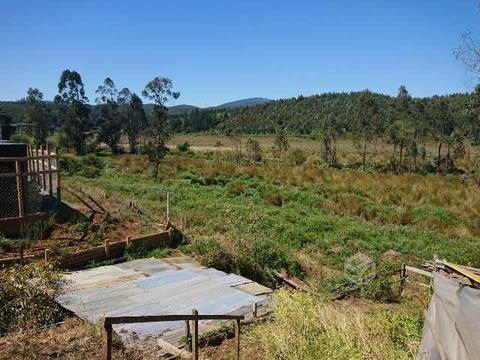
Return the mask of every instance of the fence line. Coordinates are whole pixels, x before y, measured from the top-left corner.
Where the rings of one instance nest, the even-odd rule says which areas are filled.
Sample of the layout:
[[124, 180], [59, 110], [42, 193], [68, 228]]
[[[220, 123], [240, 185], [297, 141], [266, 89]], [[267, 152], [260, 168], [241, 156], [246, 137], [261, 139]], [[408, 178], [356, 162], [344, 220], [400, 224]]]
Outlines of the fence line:
[[22, 157], [0, 157], [0, 189], [2, 208], [0, 211], [0, 219], [17, 218], [22, 218], [27, 215], [35, 214], [42, 210], [43, 198], [44, 195], [54, 196], [61, 201], [60, 182], [60, 171], [58, 149], [52, 151], [48, 146], [44, 147], [37, 147], [27, 146], [27, 155]]
[[[152, 234], [133, 238], [129, 237], [125, 240], [112, 242], [105, 240], [103, 245], [98, 246], [62, 256], [56, 260], [59, 266], [66, 269], [75, 269], [80, 268], [94, 262], [117, 259], [123, 256], [128, 246], [142, 247], [147, 248], [152, 248], [160, 246], [170, 246], [173, 238], [174, 227], [168, 230]], [[43, 259], [49, 262], [52, 258], [51, 251], [47, 248], [43, 253], [21, 257], [0, 259], [0, 266], [9, 266], [19, 262]]]
[[[235, 320], [235, 332], [236, 360], [240, 359], [240, 328], [241, 320], [245, 320], [243, 315], [220, 315], [216, 314], [212, 315], [200, 315], [197, 310], [193, 309], [191, 315], [157, 315], [104, 317], [103, 322], [103, 360], [112, 360], [113, 325], [127, 323], [141, 323], [171, 321], [185, 321], [185, 333], [188, 340], [191, 336], [191, 344], [187, 344], [192, 350], [191, 354], [184, 350], [180, 350], [176, 351], [173, 345], [169, 344], [162, 340], [159, 340], [159, 344], [165, 346], [168, 351], [177, 352], [174, 354], [183, 358], [190, 355], [193, 360], [198, 360], [199, 356], [199, 341], [198, 322], [201, 320]], [[193, 321], [193, 334], [190, 334], [190, 325], [189, 321]]]

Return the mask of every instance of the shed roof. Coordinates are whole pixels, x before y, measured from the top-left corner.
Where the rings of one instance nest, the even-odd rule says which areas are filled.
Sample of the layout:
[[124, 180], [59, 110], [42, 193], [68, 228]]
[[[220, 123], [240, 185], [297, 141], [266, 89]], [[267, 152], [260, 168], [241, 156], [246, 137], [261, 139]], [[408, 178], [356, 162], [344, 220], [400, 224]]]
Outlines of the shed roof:
[[[187, 257], [175, 257], [177, 258], [156, 259], [152, 258], [135, 260], [115, 265], [104, 266], [65, 274], [67, 283], [62, 294], [57, 297], [58, 302], [84, 319], [95, 322], [106, 316], [185, 314], [191, 314], [192, 309], [198, 310], [200, 314], [227, 314], [246, 315], [252, 312], [253, 304], [257, 303], [265, 311], [269, 309], [269, 294], [271, 290], [244, 277], [204, 267]], [[162, 336], [171, 343], [178, 344], [184, 333], [182, 321], [154, 323], [122, 324], [114, 325], [114, 329], [126, 342], [133, 337]], [[217, 326], [219, 322], [203, 321], [200, 327], [200, 334]]]

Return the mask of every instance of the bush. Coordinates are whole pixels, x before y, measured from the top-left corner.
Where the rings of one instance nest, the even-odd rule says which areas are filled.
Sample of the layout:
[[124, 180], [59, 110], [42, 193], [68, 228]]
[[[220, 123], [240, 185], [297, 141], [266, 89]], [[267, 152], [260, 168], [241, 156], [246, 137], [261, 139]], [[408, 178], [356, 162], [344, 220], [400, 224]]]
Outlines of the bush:
[[100, 176], [105, 167], [104, 161], [99, 157], [90, 153], [89, 155], [82, 157], [77, 157], [69, 155], [64, 155], [60, 157], [60, 164], [62, 172], [70, 176], [81, 176], [89, 178], [94, 178]]
[[54, 297], [59, 291], [61, 284], [61, 278], [59, 273], [53, 270], [52, 265], [44, 262], [38, 262], [20, 266], [20, 265], [6, 269], [0, 270], [0, 333], [23, 330], [59, 321], [63, 313], [59, 305], [55, 304]]
[[394, 284], [392, 277], [392, 271], [391, 267], [384, 262], [380, 262], [377, 268], [377, 275], [371, 280], [359, 289], [359, 293], [361, 296], [372, 300], [384, 302], [395, 302], [399, 300], [399, 295], [397, 290], [396, 292], [393, 286]]
[[295, 165], [301, 165], [305, 163], [307, 159], [307, 155], [303, 150], [299, 149], [292, 149], [288, 154], [288, 158], [287, 158], [289, 163]]
[[182, 153], [189, 152], [190, 150], [190, 144], [187, 142], [186, 142], [182, 144], [177, 144], [177, 148], [176, 146], [178, 152], [184, 152]]

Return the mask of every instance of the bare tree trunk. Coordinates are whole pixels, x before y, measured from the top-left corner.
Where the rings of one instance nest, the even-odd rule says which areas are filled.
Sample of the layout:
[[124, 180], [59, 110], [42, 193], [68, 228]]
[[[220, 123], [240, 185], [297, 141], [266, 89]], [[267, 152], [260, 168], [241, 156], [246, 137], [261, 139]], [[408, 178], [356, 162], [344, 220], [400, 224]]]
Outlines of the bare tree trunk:
[[437, 161], [437, 172], [439, 172], [441, 163], [441, 156], [442, 142], [440, 141], [438, 146]]
[[363, 150], [363, 171], [367, 170], [366, 169], [366, 155], [367, 141], [368, 140], [364, 139]]

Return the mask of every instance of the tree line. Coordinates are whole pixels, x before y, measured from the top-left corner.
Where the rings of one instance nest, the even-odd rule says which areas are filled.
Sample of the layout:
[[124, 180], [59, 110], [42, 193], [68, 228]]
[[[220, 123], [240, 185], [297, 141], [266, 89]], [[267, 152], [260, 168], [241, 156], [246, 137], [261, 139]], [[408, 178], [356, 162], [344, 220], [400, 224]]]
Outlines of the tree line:
[[186, 114], [172, 116], [170, 121], [173, 130], [179, 132], [216, 131], [228, 134], [236, 133], [255, 134], [278, 134], [287, 133], [291, 135], [306, 136], [320, 140], [322, 158], [332, 166], [337, 164], [336, 147], [337, 139], [348, 138], [353, 141], [361, 156], [363, 167], [365, 167], [367, 153], [370, 146], [379, 140], [392, 144], [391, 163], [396, 170], [405, 167], [407, 161], [414, 166], [420, 158], [426, 159], [426, 142], [435, 142], [437, 148], [435, 159], [438, 168], [443, 165], [452, 166], [453, 156], [464, 153], [466, 144], [480, 144], [479, 110], [480, 106], [480, 85], [471, 94], [456, 94], [423, 98], [415, 98], [410, 95], [406, 87], [402, 85], [394, 97], [374, 93], [368, 90], [348, 93], [328, 93], [306, 97], [302, 96], [289, 99], [282, 99], [259, 105], [228, 110], [199, 110]]
[[[88, 152], [86, 139], [93, 138], [95, 143], [102, 142], [109, 146], [114, 155], [121, 150], [120, 141], [123, 134], [128, 138], [130, 153], [139, 153], [141, 139], [141, 149], [147, 155], [154, 165], [154, 174], [157, 175], [160, 161], [166, 152], [166, 142], [170, 135], [167, 124], [167, 117], [168, 109], [165, 104], [171, 99], [177, 99], [181, 93], [173, 91], [173, 81], [164, 77], [156, 77], [147, 83], [141, 94], [145, 98], [153, 103], [153, 108], [148, 117], [145, 112], [142, 99], [126, 87], [118, 90], [113, 80], [108, 77], [96, 89], [95, 108], [89, 105], [81, 75], [77, 71], [63, 70], [58, 83], [58, 93], [55, 97], [53, 103], [44, 101], [43, 93], [39, 89], [33, 88], [28, 88], [26, 98], [21, 101], [23, 114], [21, 127], [25, 127], [24, 131], [30, 135], [35, 145], [45, 145], [53, 131], [58, 131], [60, 145], [71, 149], [78, 155], [82, 155]], [[10, 138], [15, 129], [14, 118], [0, 108], [0, 123], [2, 131], [2, 139]]]

